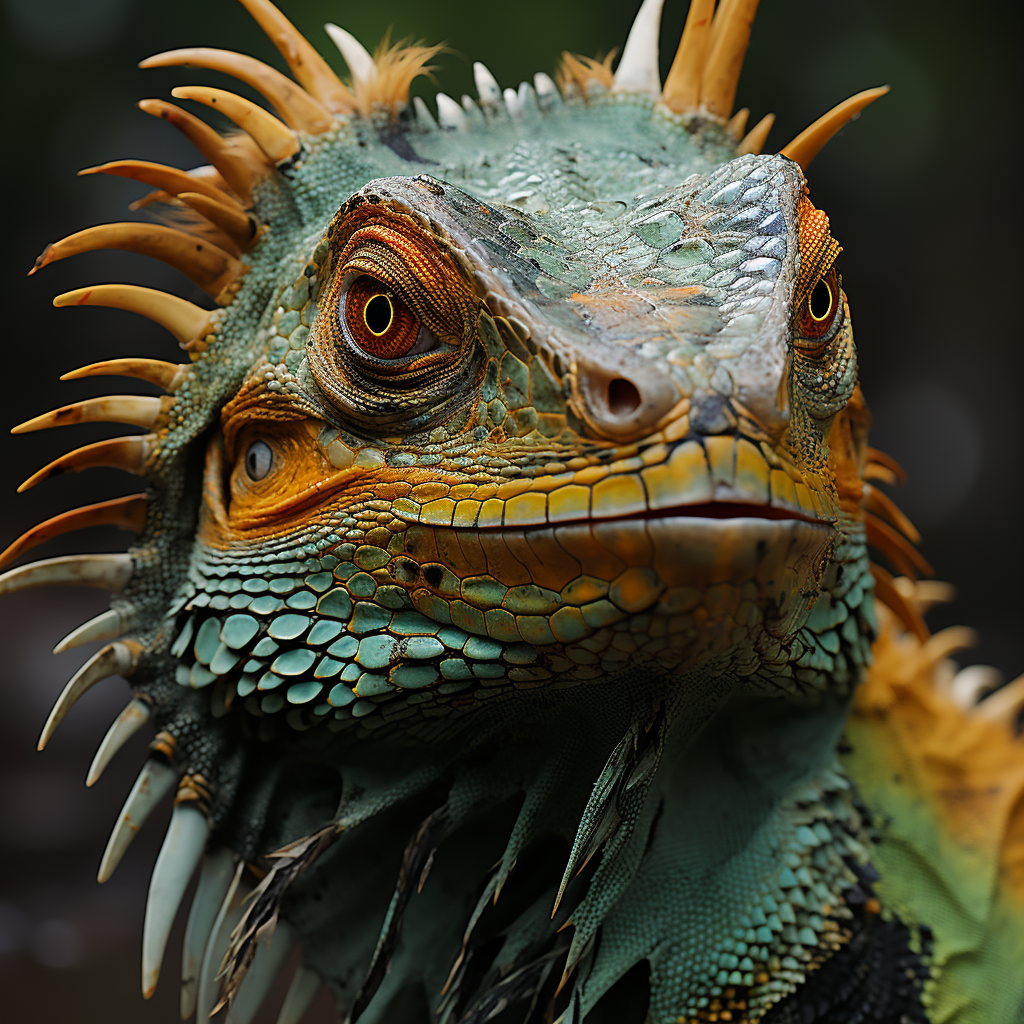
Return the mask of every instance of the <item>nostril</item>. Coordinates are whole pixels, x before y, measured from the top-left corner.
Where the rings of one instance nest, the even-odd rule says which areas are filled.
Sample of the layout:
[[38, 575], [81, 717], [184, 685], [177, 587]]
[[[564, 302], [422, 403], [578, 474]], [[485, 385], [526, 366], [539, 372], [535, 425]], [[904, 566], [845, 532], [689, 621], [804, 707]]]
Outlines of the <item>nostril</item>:
[[618, 377], [611, 380], [608, 386], [608, 406], [612, 415], [616, 417], [626, 417], [635, 412], [641, 404], [641, 396], [635, 385], [625, 378]]

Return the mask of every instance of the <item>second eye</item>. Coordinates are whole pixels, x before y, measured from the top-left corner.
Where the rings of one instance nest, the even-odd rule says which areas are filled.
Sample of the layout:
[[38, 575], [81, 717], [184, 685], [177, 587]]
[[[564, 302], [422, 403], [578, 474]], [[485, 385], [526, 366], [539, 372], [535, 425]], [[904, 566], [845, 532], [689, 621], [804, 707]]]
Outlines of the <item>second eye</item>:
[[350, 336], [355, 345], [368, 354], [380, 360], [393, 360], [427, 351], [436, 345], [436, 338], [421, 322], [401, 299], [383, 283], [366, 274], [353, 280], [342, 298], [342, 314]]

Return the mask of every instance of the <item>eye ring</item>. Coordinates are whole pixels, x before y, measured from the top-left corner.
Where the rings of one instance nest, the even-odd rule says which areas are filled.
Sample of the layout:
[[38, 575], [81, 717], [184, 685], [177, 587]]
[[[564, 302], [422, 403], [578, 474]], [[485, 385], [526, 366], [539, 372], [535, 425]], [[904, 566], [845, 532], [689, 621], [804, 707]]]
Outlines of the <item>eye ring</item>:
[[[395, 321], [395, 309], [390, 295], [386, 292], [379, 292], [370, 297], [364, 302], [362, 314], [363, 322], [369, 332], [375, 337], [380, 338], [386, 335]], [[381, 299], [386, 305], [386, 314], [381, 306]], [[375, 307], [372, 313], [370, 307]], [[386, 322], [381, 323], [386, 316]]]
[[246, 473], [250, 480], [257, 482], [263, 479], [269, 474], [274, 462], [273, 452], [269, 445], [263, 440], [257, 440], [250, 445], [245, 454], [243, 463]]

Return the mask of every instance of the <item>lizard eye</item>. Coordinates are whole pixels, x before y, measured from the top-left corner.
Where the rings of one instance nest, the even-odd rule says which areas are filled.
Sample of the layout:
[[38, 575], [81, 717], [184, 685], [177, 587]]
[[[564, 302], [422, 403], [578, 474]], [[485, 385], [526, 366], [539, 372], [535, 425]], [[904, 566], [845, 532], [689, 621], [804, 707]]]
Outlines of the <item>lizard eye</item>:
[[266, 477], [271, 468], [273, 460], [273, 454], [269, 445], [263, 441], [256, 441], [251, 444], [246, 452], [244, 462], [246, 473], [252, 481], [259, 481]]
[[364, 274], [353, 281], [341, 297], [342, 314], [351, 339], [360, 350], [378, 359], [392, 360], [428, 351], [436, 346], [437, 338], [421, 322], [391, 288], [372, 277]]
[[796, 316], [796, 329], [797, 341], [803, 340], [813, 343], [820, 341], [830, 332], [841, 308], [842, 301], [840, 280], [837, 269], [833, 266], [816, 284], [802, 304]]

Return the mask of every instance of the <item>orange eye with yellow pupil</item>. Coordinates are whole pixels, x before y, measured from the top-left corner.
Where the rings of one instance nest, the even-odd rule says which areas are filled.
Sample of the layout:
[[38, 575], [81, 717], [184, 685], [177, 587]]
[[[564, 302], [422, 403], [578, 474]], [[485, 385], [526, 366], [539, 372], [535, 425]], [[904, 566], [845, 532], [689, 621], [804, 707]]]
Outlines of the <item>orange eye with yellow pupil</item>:
[[812, 319], [817, 323], [822, 323], [831, 317], [833, 309], [834, 297], [827, 280], [823, 279], [817, 283], [808, 300], [808, 311]]
[[841, 301], [841, 292], [838, 272], [834, 265], [824, 276], [820, 278], [802, 303], [796, 315], [795, 332], [798, 339], [817, 341], [823, 338], [830, 330], [840, 309]]
[[364, 274], [351, 283], [344, 297], [344, 317], [351, 338], [358, 347], [375, 358], [387, 360], [400, 358], [413, 352], [422, 325], [401, 299], [381, 282]]

